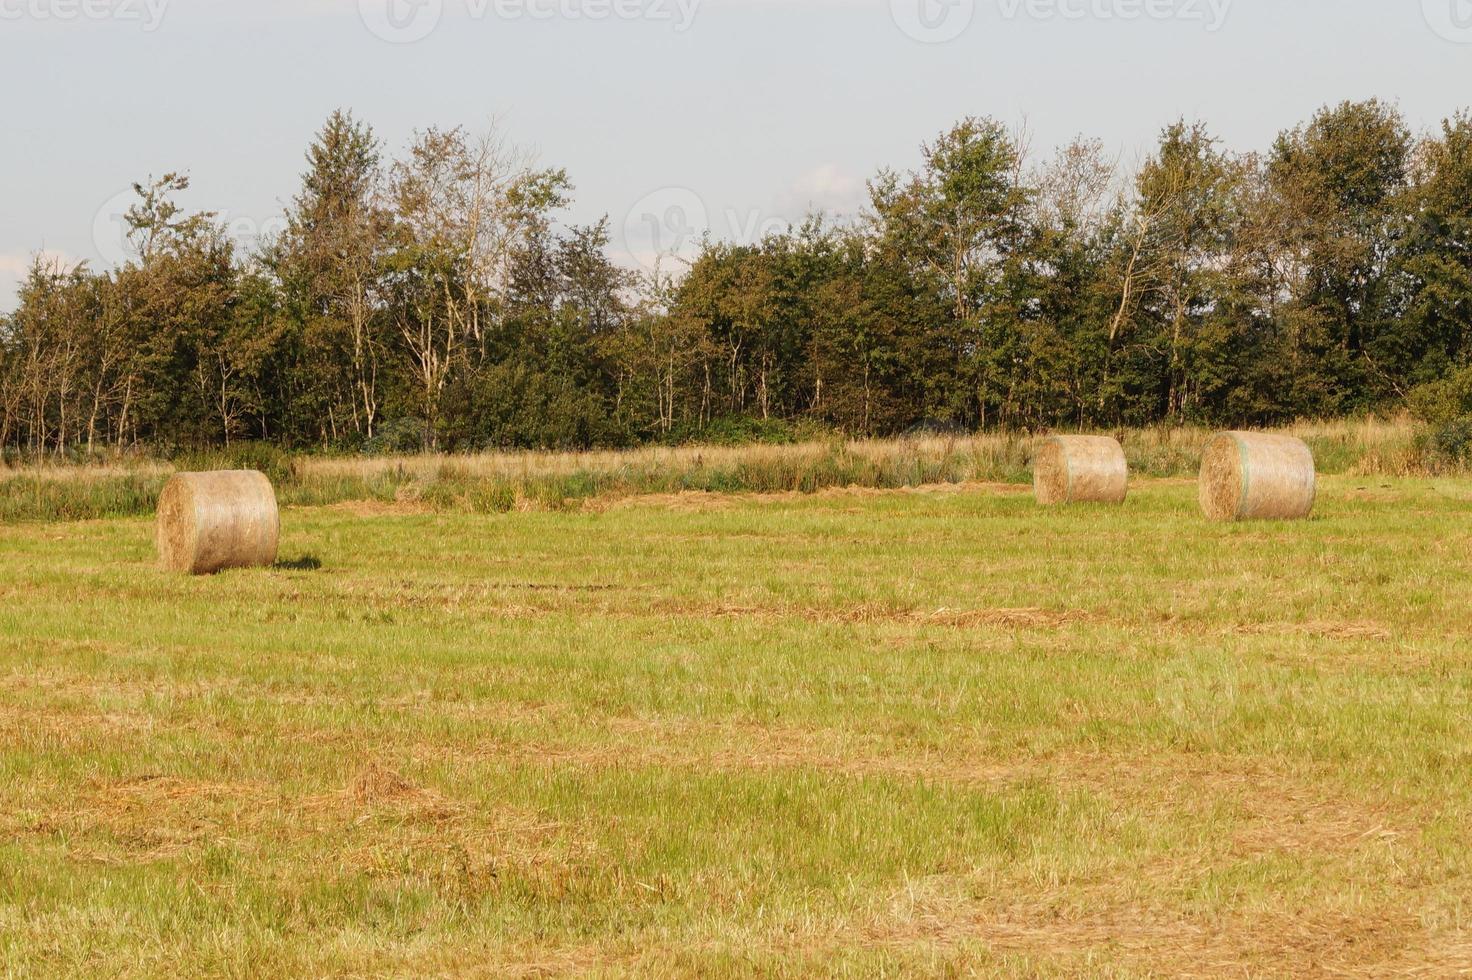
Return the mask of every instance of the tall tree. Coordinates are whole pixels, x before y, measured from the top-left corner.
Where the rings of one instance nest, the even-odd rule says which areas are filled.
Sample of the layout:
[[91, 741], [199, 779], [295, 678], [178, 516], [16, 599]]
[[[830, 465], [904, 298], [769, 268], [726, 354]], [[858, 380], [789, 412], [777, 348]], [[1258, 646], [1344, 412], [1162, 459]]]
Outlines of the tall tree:
[[287, 213], [287, 231], [266, 251], [266, 261], [283, 287], [285, 310], [292, 322], [303, 385], [290, 395], [317, 416], [323, 441], [339, 442], [350, 434], [357, 440], [372, 439], [380, 422], [387, 319], [384, 308], [383, 261], [392, 216], [384, 209], [380, 146], [370, 127], [342, 111], [333, 112], [309, 149], [301, 189]]
[[892, 171], [882, 171], [870, 187], [877, 234], [887, 248], [947, 301], [952, 315], [927, 341], [948, 350], [952, 366], [936, 394], [940, 396], [933, 408], [956, 419], [986, 425], [988, 406], [996, 404], [1007, 382], [997, 374], [1005, 371], [1005, 355], [998, 357], [1008, 326], [1000, 321], [1017, 312], [1009, 295], [1013, 266], [1027, 234], [1024, 217], [1031, 190], [1021, 184], [1022, 153], [1004, 126], [993, 119], [967, 118], [923, 149], [923, 167], [904, 178]]
[[1297, 267], [1293, 306], [1286, 311], [1293, 346], [1304, 354], [1297, 407], [1306, 413], [1331, 414], [1365, 406], [1396, 391], [1397, 383], [1378, 355], [1381, 337], [1391, 325], [1389, 268], [1396, 248], [1397, 214], [1408, 186], [1411, 137], [1398, 111], [1376, 99], [1322, 110], [1305, 126], [1280, 135], [1269, 160], [1269, 176], [1292, 217], [1286, 230]]

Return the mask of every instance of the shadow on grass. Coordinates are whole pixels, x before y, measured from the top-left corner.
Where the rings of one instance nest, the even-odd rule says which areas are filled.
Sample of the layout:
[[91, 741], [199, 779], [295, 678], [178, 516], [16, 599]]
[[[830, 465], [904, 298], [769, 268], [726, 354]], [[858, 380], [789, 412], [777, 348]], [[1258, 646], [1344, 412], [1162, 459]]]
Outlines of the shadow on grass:
[[310, 572], [321, 570], [323, 566], [322, 560], [313, 555], [305, 555], [295, 559], [278, 561], [272, 568], [277, 571], [287, 571]]

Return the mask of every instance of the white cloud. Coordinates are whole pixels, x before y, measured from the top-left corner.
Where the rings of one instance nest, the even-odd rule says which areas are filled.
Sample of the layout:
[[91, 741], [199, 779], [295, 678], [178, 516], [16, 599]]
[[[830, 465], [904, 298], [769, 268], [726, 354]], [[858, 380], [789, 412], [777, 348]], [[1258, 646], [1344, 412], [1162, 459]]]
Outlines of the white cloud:
[[60, 252], [49, 250], [40, 250], [32, 252], [24, 252], [0, 253], [0, 314], [14, 310], [17, 302], [19, 286], [25, 280], [38, 256], [44, 261], [58, 263], [64, 267], [69, 268], [76, 265], [78, 260]]
[[824, 163], [800, 175], [781, 197], [776, 210], [797, 220], [809, 212], [821, 212], [840, 219], [851, 218], [860, 212], [867, 203], [867, 185], [865, 180], [832, 163]]
[[862, 179], [844, 172], [836, 164], [822, 164], [798, 179], [795, 189], [800, 193], [807, 194], [815, 200], [851, 200], [864, 190], [866, 184]]

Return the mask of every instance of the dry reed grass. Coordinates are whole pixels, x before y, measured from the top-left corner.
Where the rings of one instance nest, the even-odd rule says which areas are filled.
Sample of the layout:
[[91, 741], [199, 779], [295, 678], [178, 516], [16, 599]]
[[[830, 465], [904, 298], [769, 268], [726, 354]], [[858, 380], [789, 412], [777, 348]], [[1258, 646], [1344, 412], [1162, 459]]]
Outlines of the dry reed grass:
[[[568, 509], [602, 501], [654, 495], [813, 493], [845, 488], [895, 490], [926, 486], [1031, 483], [1032, 435], [1024, 433], [991, 433], [967, 437], [815, 441], [792, 445], [651, 447], [587, 452], [498, 451], [456, 455], [360, 456], [304, 456], [292, 461], [274, 479], [283, 506], [316, 506], [360, 502], [417, 510], [491, 512]], [[93, 519], [152, 513], [171, 469], [166, 463], [124, 459], [97, 464], [0, 467], [0, 521]], [[1448, 463], [1427, 453], [1423, 431], [1408, 417], [1303, 423], [1277, 431], [1304, 439], [1313, 450], [1321, 473], [1377, 476], [1445, 474]], [[1130, 430], [1118, 434], [1132, 478], [1195, 478], [1211, 430], [1182, 427]], [[248, 464], [195, 466], [199, 469], [262, 469]]]
[[[741, 467], [756, 468], [817, 462], [837, 451], [874, 464], [910, 459], [941, 460], [952, 458], [970, 461], [977, 471], [974, 479], [985, 480], [984, 466], [1012, 467], [1028, 458], [1032, 438], [1028, 433], [984, 433], [971, 436], [815, 441], [786, 445], [644, 447], [639, 449], [578, 452], [538, 451], [497, 451], [463, 454], [429, 454], [371, 457], [344, 456], [307, 458], [301, 463], [304, 478], [337, 478], [405, 477], [420, 480], [455, 478], [509, 480], [660, 470], [673, 472]], [[1384, 419], [1305, 421], [1271, 431], [1303, 439], [1355, 474], [1416, 475], [1416, 440], [1421, 428], [1407, 415]], [[1133, 468], [1152, 476], [1181, 476], [1192, 474], [1214, 429], [1190, 426], [1126, 430], [1117, 435]]]

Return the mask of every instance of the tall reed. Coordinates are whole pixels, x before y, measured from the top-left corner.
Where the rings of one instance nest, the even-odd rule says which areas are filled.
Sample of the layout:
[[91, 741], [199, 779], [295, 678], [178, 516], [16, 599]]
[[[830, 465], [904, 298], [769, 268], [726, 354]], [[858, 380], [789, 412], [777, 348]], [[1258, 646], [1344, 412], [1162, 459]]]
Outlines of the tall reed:
[[[1021, 433], [992, 433], [973, 436], [819, 441], [790, 445], [650, 447], [626, 451], [562, 452], [519, 452], [381, 457], [308, 457], [268, 460], [283, 505], [318, 506], [351, 501], [408, 502], [431, 508], [482, 512], [573, 507], [591, 498], [699, 491], [725, 493], [816, 492], [827, 488], [853, 486], [883, 489], [973, 482], [1028, 483], [1034, 436]], [[154, 462], [91, 466], [43, 466], [0, 469], [0, 521], [60, 521], [151, 514], [172, 467]], [[1309, 443], [1324, 474], [1416, 475], [1447, 471], [1448, 463], [1432, 455], [1424, 432], [1408, 419], [1305, 422], [1284, 429]], [[1195, 478], [1210, 431], [1196, 426], [1119, 431], [1133, 475], [1148, 478]], [[184, 465], [201, 466], [209, 460], [189, 460]]]

